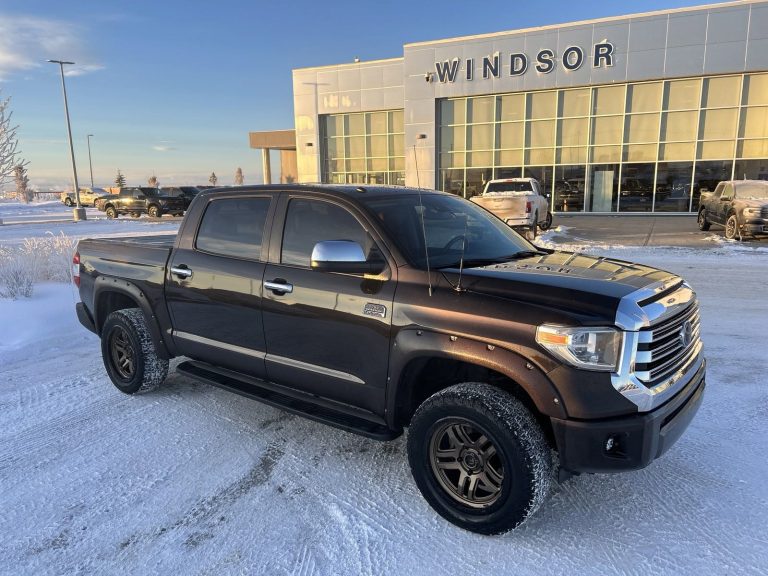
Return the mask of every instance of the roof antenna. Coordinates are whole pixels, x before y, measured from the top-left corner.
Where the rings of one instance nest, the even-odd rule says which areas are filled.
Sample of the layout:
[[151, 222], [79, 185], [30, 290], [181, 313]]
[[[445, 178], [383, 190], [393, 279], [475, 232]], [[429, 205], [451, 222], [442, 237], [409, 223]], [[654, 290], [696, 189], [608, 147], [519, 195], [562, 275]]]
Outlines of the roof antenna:
[[[425, 209], [422, 199], [416, 147], [414, 142], [413, 148], [415, 168], [416, 168], [417, 184], [420, 212], [420, 216], [425, 252], [425, 258], [427, 269], [428, 291], [429, 296], [431, 297], [433, 293], [432, 287], [430, 266], [426, 232], [424, 215]], [[427, 135], [425, 134], [417, 134], [417, 140], [426, 139]]]

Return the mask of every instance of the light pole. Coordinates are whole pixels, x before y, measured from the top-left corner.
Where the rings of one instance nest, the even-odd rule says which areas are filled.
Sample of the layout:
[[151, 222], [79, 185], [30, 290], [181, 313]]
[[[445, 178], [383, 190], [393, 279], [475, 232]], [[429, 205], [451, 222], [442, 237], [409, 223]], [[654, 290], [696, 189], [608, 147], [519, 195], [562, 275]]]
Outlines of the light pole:
[[88, 150], [89, 162], [90, 174], [91, 186], [92, 190], [94, 186], [93, 176], [92, 165], [91, 155], [90, 138], [94, 136], [93, 134], [88, 134], [87, 137]]
[[74, 62], [49, 59], [47, 62], [59, 64], [60, 68], [64, 101], [65, 113], [67, 124], [72, 166], [74, 187], [76, 202], [76, 207], [73, 211], [73, 216], [75, 221], [82, 220], [86, 220], [86, 214], [85, 210], [82, 206], [80, 200], [79, 188], [77, 176], [74, 152], [69, 113], [63, 66], [66, 64], [73, 66]]

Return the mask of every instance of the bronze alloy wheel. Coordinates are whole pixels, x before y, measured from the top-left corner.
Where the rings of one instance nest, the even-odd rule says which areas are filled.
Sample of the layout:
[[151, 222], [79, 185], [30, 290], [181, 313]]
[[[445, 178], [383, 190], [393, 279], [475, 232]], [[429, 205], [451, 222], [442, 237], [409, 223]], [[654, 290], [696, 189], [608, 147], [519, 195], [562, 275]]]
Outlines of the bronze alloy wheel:
[[135, 371], [135, 352], [127, 331], [120, 326], [116, 326], [110, 335], [110, 354], [113, 365], [120, 377], [126, 380], [133, 378]]
[[450, 418], [443, 421], [435, 430], [430, 440], [429, 451], [430, 464], [433, 472], [440, 485], [448, 495], [461, 504], [474, 508], [485, 508], [494, 504], [501, 494], [502, 484], [504, 480], [504, 469], [496, 447], [486, 434], [475, 424], [463, 418]]
[[738, 231], [738, 224], [737, 219], [735, 215], [730, 215], [727, 220], [725, 227], [725, 237], [728, 239], [735, 239], [737, 235]]

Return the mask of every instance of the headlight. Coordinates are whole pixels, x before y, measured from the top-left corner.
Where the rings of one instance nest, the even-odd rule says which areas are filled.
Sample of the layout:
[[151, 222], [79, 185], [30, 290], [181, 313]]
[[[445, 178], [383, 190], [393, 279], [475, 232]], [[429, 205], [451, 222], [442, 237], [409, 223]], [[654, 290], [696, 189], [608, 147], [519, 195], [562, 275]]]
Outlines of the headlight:
[[542, 325], [537, 328], [536, 342], [566, 362], [578, 368], [599, 371], [616, 371], [622, 348], [623, 334], [615, 329], [608, 327], [566, 327], [550, 325]]
[[747, 216], [759, 216], [761, 212], [761, 209], [756, 207], [749, 207], [744, 209], [743, 213]]

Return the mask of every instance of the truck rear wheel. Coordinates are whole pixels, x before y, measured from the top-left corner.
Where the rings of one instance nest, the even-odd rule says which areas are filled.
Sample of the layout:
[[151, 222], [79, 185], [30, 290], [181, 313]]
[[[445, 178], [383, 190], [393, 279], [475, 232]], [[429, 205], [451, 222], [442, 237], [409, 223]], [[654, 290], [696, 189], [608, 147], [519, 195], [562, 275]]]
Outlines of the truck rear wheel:
[[440, 515], [459, 527], [482, 534], [499, 534], [517, 527], [535, 512], [547, 497], [552, 480], [552, 460], [545, 437], [535, 419], [522, 403], [509, 393], [484, 383], [463, 383], [438, 392], [426, 400], [415, 413], [408, 432], [408, 455], [412, 474], [423, 496]]
[[138, 308], [116, 310], [108, 316], [102, 329], [101, 340], [102, 355], [107, 372], [114, 385], [123, 393], [132, 394], [151, 391], [160, 385], [167, 377], [169, 362], [158, 356], [143, 312]]
[[553, 217], [551, 212], [547, 211], [546, 217], [544, 221], [539, 226], [542, 231], [546, 231], [550, 229], [553, 221]]

